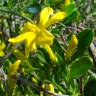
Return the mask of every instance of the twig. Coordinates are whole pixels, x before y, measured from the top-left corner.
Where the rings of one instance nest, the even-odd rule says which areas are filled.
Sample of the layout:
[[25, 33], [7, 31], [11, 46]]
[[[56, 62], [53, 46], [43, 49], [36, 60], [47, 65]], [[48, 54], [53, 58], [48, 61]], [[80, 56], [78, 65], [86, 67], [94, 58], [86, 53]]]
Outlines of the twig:
[[44, 93], [49, 94], [53, 96], [70, 96], [68, 95], [62, 95], [64, 94], [61, 95], [57, 93], [52, 92], [45, 89], [41, 89], [40, 86], [38, 86], [35, 84], [31, 82], [26, 79], [25, 79], [20, 76], [13, 75], [13, 78], [18, 80], [19, 81], [24, 85], [25, 84], [27, 84], [39, 91], [43, 91]]
[[45, 93], [49, 94], [53, 96], [69, 96], [67, 95], [59, 95], [61, 94], [50, 92], [52, 91], [45, 90]]
[[79, 79], [79, 83], [80, 89], [80, 94], [84, 93], [83, 92], [83, 79], [82, 75]]
[[59, 22], [58, 24], [59, 24], [65, 28], [73, 29], [78, 31], [78, 32], [82, 31], [76, 28], [67, 26]]
[[68, 46], [68, 45], [66, 41], [65, 36], [64, 37], [61, 33], [61, 38], [66, 46], [67, 48]]
[[90, 47], [89, 48], [89, 52], [92, 57], [94, 62], [94, 66], [96, 67], [96, 49], [94, 43], [91, 43]]

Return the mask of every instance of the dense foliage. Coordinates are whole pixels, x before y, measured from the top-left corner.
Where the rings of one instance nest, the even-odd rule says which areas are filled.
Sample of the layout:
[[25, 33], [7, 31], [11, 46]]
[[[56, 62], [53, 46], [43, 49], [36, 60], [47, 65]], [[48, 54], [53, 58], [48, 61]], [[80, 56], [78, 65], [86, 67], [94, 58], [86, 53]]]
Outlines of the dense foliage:
[[95, 4], [95, 0], [91, 1], [92, 0], [0, 0], [0, 96], [96, 96], [96, 91], [95, 93], [96, 87], [96, 57], [93, 56], [96, 55], [96, 47], [94, 53], [91, 48], [90, 44], [91, 45], [94, 39], [95, 35], [96, 19]]

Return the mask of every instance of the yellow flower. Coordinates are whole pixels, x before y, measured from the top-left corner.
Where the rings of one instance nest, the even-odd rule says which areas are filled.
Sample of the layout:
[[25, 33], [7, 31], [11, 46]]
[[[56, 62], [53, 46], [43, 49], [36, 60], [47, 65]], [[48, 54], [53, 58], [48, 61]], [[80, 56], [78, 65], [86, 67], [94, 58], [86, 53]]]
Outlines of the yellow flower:
[[1, 42], [1, 39], [0, 41], [0, 57], [3, 57], [4, 55], [4, 54], [3, 50], [6, 46], [4, 42]]
[[72, 3], [71, 0], [62, 0], [59, 5], [59, 8], [62, 10], [64, 10]]
[[[54, 93], [55, 92], [54, 87], [52, 84], [49, 84], [48, 87], [48, 91], [50, 91]], [[47, 96], [53, 96], [49, 94], [48, 94]]]
[[17, 70], [21, 61], [19, 60], [16, 61], [12, 64], [9, 66], [8, 75], [8, 87], [9, 89], [7, 90], [12, 91], [15, 86], [16, 82], [16, 79], [14, 79], [13, 80], [12, 75], [15, 75], [17, 72]]
[[[44, 92], [42, 91], [40, 91], [40, 96], [44, 96]], [[44, 89], [45, 88], [45, 84], [42, 84], [41, 88]]]
[[70, 58], [73, 54], [74, 53], [76, 48], [78, 44], [78, 41], [75, 35], [72, 35], [71, 41], [69, 45], [68, 46], [67, 50], [66, 51], [66, 58], [70, 59]]
[[66, 13], [64, 12], [58, 12], [52, 16], [51, 16], [53, 13], [53, 9], [49, 7], [47, 7], [43, 9], [40, 14], [40, 19], [38, 24], [33, 24], [29, 22], [25, 23], [22, 29], [22, 34], [14, 38], [10, 38], [9, 41], [9, 42], [16, 43], [23, 41], [25, 41], [25, 55], [27, 58], [31, 50], [32, 51], [34, 49], [36, 49], [36, 45], [42, 45], [46, 44], [51, 45], [53, 42], [54, 36], [45, 28], [47, 28], [51, 25], [52, 25], [57, 22], [60, 21], [66, 17]]
[[52, 92], [54, 92], [54, 88], [52, 84], [49, 84], [48, 86], [48, 90]]
[[40, 92], [40, 96], [45, 96], [43, 94], [45, 93], [41, 91]]
[[38, 81], [35, 77], [34, 77], [32, 77], [32, 82], [36, 83], [37, 85]]
[[65, 6], [71, 5], [69, 4], [71, 3], [70, 0], [65, 0]]
[[9, 68], [8, 75], [8, 76], [16, 74], [18, 68], [21, 61], [19, 60], [18, 60], [13, 63], [15, 64], [11, 64]]

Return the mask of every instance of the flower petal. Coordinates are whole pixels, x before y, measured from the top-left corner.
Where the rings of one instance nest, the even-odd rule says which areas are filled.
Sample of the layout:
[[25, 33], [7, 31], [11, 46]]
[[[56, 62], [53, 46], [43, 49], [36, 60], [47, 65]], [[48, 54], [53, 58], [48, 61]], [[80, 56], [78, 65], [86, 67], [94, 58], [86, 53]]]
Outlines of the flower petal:
[[16, 83], [17, 79], [13, 78], [13, 74], [14, 76], [16, 74], [18, 69], [21, 62], [21, 60], [18, 60], [16, 61], [12, 64], [9, 66], [8, 73], [8, 89], [9, 87], [8, 92], [11, 92], [16, 85]]
[[0, 42], [0, 51], [4, 49], [6, 46], [4, 42], [1, 42], [1, 39]]
[[36, 36], [36, 34], [32, 34], [29, 36], [28, 37], [25, 42], [25, 57], [28, 58], [30, 52], [33, 48], [34, 46], [33, 43], [34, 45], [34, 40]]
[[45, 29], [40, 30], [42, 31], [37, 35], [36, 41], [35, 41], [37, 45], [39, 45], [42, 44], [40, 45], [47, 44], [51, 45], [53, 42], [54, 37], [50, 32]]
[[[52, 84], [49, 84], [48, 87], [48, 91], [55, 92], [54, 87]], [[49, 96], [51, 96], [50, 94]]]
[[49, 53], [50, 57], [51, 58], [53, 62], [57, 62], [57, 58], [53, 52], [51, 48], [48, 44], [44, 44], [44, 49]]
[[36, 25], [29, 22], [28, 22], [26, 23], [25, 23], [21, 30], [22, 33], [27, 32], [36, 32], [38, 29]]
[[78, 44], [78, 39], [77, 41], [76, 35], [72, 35], [71, 42], [70, 42], [66, 51], [66, 58], [69, 59], [70, 59], [72, 55], [73, 55]]
[[4, 56], [4, 52], [0, 50], [0, 57], [3, 57]]
[[25, 39], [30, 37], [30, 34], [32, 38], [33, 34], [32, 33], [34, 32], [27, 32], [25, 33], [24, 33], [16, 37], [12, 38], [11, 37], [8, 41], [13, 43], [17, 43], [22, 41], [25, 40]]
[[67, 15], [66, 12], [59, 12], [55, 14], [48, 20], [48, 21], [45, 25], [46, 28], [55, 23], [64, 19], [64, 17], [65, 19]]
[[65, 6], [71, 5], [69, 4], [71, 3], [70, 0], [65, 0]]
[[47, 7], [43, 9], [40, 14], [40, 18], [39, 25], [44, 26], [45, 24], [48, 20], [50, 15], [53, 14], [53, 9], [49, 7]]
[[18, 60], [13, 63], [15, 64], [10, 65], [8, 72], [8, 76], [11, 75], [16, 74], [18, 68], [21, 61], [22, 60]]
[[32, 45], [31, 50], [33, 50], [37, 49], [35, 41]]

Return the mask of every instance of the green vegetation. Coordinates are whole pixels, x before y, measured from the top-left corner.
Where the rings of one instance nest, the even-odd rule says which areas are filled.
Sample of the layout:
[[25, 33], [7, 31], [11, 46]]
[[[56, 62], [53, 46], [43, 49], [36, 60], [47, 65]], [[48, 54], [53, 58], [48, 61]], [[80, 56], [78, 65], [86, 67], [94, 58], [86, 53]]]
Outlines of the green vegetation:
[[[96, 47], [96, 41], [94, 41], [95, 37], [96, 26], [95, 21], [96, 23], [96, 4], [95, 0], [39, 0], [0, 0], [0, 96], [96, 96]], [[92, 43], [95, 49], [92, 49], [91, 45]]]

